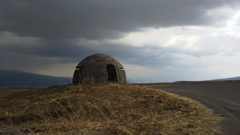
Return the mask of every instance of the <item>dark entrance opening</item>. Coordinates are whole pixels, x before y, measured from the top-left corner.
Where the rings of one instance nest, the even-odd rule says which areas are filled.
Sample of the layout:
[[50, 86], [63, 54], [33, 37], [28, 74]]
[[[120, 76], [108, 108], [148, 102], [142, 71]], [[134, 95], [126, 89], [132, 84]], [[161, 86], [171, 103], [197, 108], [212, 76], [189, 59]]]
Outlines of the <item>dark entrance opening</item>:
[[108, 81], [113, 81], [117, 82], [118, 80], [117, 79], [117, 75], [116, 70], [114, 65], [107, 65], [108, 79]]

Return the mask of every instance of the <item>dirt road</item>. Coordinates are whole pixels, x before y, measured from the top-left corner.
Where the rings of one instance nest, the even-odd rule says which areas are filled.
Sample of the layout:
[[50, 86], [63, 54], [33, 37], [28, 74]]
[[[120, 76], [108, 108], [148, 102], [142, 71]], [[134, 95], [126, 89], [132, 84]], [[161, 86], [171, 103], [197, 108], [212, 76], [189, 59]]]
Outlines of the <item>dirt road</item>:
[[222, 126], [224, 130], [224, 134], [229, 135], [240, 135], [240, 81], [224, 81], [220, 82], [185, 82], [173, 83], [165, 85], [151, 86], [154, 88], [160, 89], [169, 92], [188, 97], [198, 101], [210, 108], [215, 110], [217, 114], [218, 113], [224, 115], [227, 119], [221, 123], [221, 127]]

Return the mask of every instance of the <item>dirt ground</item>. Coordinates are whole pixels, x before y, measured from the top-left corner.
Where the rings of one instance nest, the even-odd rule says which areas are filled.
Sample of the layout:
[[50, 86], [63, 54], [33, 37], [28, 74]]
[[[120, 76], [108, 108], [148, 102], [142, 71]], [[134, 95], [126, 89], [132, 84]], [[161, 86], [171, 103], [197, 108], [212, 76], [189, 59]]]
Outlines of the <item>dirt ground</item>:
[[180, 82], [167, 84], [152, 86], [151, 87], [163, 90], [169, 92], [188, 97], [198, 101], [210, 108], [215, 110], [216, 113], [221, 114], [226, 117], [226, 121], [225, 119], [221, 124], [222, 128], [223, 128], [225, 133], [223, 134], [234, 135], [239, 135], [240, 133], [240, 81], [218, 81], [214, 82], [210, 81], [208, 82]]

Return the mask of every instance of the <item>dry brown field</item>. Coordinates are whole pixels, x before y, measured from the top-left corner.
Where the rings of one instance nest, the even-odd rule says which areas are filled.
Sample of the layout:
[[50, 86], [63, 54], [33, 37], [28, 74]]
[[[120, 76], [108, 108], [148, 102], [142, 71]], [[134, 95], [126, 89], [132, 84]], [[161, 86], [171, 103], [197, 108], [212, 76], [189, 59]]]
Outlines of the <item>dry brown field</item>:
[[219, 115], [214, 114], [213, 111], [200, 104], [200, 103], [187, 98], [168, 93], [163, 91], [145, 87], [143, 86], [114, 84], [100, 85], [80, 85], [75, 86], [71, 85], [58, 87], [53, 87], [41, 89], [19, 90], [0, 90], [0, 133], [5, 134], [15, 133], [22, 134], [26, 133], [33, 134], [65, 134], [102, 135], [170, 135], [195, 134], [193, 135], [214, 134], [221, 134], [221, 130], [219, 124], [223, 118]]

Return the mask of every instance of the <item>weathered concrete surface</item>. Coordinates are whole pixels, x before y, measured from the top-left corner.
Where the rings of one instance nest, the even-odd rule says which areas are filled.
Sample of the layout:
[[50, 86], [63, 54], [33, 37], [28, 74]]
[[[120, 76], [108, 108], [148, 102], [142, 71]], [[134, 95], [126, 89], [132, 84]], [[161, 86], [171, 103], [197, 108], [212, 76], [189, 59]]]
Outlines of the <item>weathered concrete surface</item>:
[[185, 96], [201, 102], [203, 104], [210, 108], [215, 110], [217, 112], [216, 113], [224, 115], [227, 119], [221, 123], [221, 127], [222, 126], [224, 130], [224, 134], [229, 135], [240, 135], [240, 81], [220, 81], [218, 82], [188, 82], [176, 83], [153, 86], [152, 87], [176, 94]]
[[72, 79], [73, 84], [76, 84], [84, 82], [86, 80], [91, 79], [96, 83], [101, 83], [113, 82], [126, 83], [126, 75], [123, 66], [115, 59], [107, 55], [103, 54], [95, 54], [91, 55], [82, 60], [76, 67], [76, 69], [73, 76], [73, 81]]

